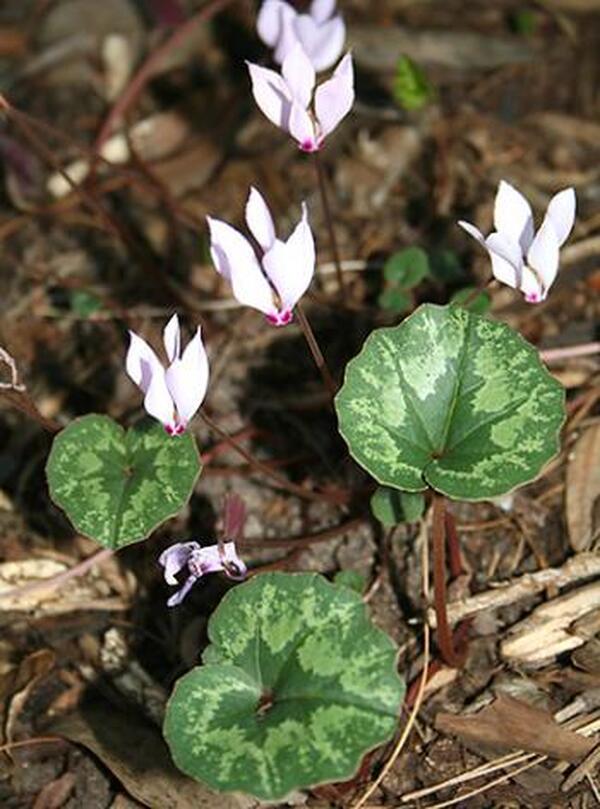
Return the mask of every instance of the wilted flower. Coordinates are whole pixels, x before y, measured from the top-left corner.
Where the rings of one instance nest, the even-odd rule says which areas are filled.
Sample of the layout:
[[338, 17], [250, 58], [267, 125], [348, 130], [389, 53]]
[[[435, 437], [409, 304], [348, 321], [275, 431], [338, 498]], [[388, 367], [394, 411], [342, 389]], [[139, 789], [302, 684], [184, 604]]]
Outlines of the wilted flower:
[[521, 291], [527, 302], [536, 303], [544, 300], [557, 274], [559, 265], [559, 249], [568, 237], [574, 224], [576, 202], [574, 189], [568, 188], [558, 193], [551, 199], [540, 229], [535, 233], [531, 207], [523, 195], [503, 179], [499, 184], [494, 207], [494, 221], [495, 231], [486, 237], [472, 224], [462, 221], [457, 223], [477, 240], [490, 253], [493, 275], [497, 280]]
[[208, 359], [201, 339], [200, 326], [182, 354], [179, 322], [177, 315], [173, 315], [163, 332], [163, 340], [169, 366], [165, 369], [153, 350], [141, 337], [130, 331], [130, 344], [126, 359], [126, 370], [131, 379], [144, 392], [144, 407], [147, 413], [161, 422], [169, 435], [179, 435], [183, 433], [188, 423], [200, 406], [205, 396], [209, 377]]
[[248, 572], [244, 563], [237, 554], [234, 541], [228, 541], [205, 547], [194, 541], [182, 543], [177, 543], [166, 549], [159, 557], [159, 563], [164, 569], [164, 580], [171, 585], [178, 585], [177, 575], [186, 568], [187, 576], [182, 587], [168, 599], [167, 604], [170, 608], [181, 603], [197, 580], [209, 573], [223, 571], [230, 578], [236, 580], [243, 580]]
[[331, 77], [315, 89], [315, 69], [301, 46], [297, 43], [283, 60], [281, 74], [267, 68], [248, 62], [253, 94], [257, 104], [268, 119], [277, 126], [288, 132], [298, 143], [301, 150], [308, 152], [318, 151], [322, 146], [326, 137], [351, 110], [354, 99], [354, 82], [352, 58], [349, 53], [342, 58]]
[[273, 58], [280, 65], [296, 43], [300, 43], [316, 71], [329, 69], [339, 58], [343, 50], [346, 34], [345, 24], [340, 14], [335, 12], [336, 0], [313, 0], [307, 13], [298, 13], [286, 0], [264, 0], [257, 18], [257, 31], [264, 43], [274, 49]]
[[259, 248], [260, 258], [250, 241], [237, 230], [225, 222], [208, 217], [211, 241], [211, 255], [217, 271], [231, 284], [233, 295], [241, 304], [250, 306], [264, 313], [271, 324], [279, 326], [285, 325], [291, 321], [293, 308], [309, 286], [315, 270], [315, 248], [313, 236], [308, 222], [306, 205], [302, 204], [302, 218], [286, 242], [277, 238], [273, 220], [263, 197], [255, 188], [251, 188], [246, 207], [246, 223]]

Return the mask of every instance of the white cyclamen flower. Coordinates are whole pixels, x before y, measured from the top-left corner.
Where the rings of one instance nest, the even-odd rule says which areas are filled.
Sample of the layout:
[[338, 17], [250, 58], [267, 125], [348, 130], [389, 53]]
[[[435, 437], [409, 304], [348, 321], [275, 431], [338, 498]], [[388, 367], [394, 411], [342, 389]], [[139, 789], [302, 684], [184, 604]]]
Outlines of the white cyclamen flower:
[[241, 233], [226, 222], [208, 217], [213, 262], [220, 275], [230, 282], [234, 296], [241, 304], [250, 306], [264, 313], [271, 324], [279, 326], [288, 324], [292, 319], [292, 310], [310, 285], [315, 269], [315, 248], [313, 236], [308, 223], [306, 205], [302, 204], [302, 218], [286, 241], [277, 238], [272, 217], [263, 197], [255, 188], [251, 188], [246, 207], [246, 221], [248, 228], [259, 248], [258, 255], [252, 243]]
[[147, 413], [162, 423], [169, 435], [181, 435], [185, 430], [188, 423], [200, 406], [206, 394], [209, 376], [208, 358], [202, 342], [200, 326], [182, 354], [179, 322], [177, 315], [173, 315], [163, 332], [164, 345], [169, 364], [166, 369], [154, 351], [143, 338], [130, 331], [130, 344], [126, 359], [126, 370], [131, 379], [144, 393], [144, 407]]
[[248, 62], [254, 98], [260, 109], [271, 122], [291, 135], [297, 142], [300, 149], [307, 152], [315, 152], [321, 148], [326, 138], [350, 111], [354, 101], [354, 78], [352, 58], [348, 52], [341, 60], [330, 78], [315, 88], [316, 78], [314, 68], [301, 46], [296, 44], [288, 54], [282, 64], [281, 74], [267, 68]]
[[300, 43], [316, 71], [327, 70], [335, 64], [343, 51], [346, 35], [346, 28], [340, 13], [336, 13], [336, 0], [313, 0], [307, 13], [298, 13], [286, 0], [264, 0], [257, 18], [257, 32], [265, 44], [274, 49], [273, 56], [275, 62], [281, 65], [296, 43]]
[[499, 281], [522, 292], [527, 302], [536, 303], [544, 300], [557, 274], [559, 266], [559, 250], [570, 234], [574, 222], [576, 202], [574, 188], [568, 188], [559, 192], [551, 199], [541, 226], [535, 234], [532, 209], [523, 195], [503, 179], [499, 184], [494, 207], [494, 221], [495, 231], [485, 238], [477, 227], [465, 221], [458, 221], [459, 225], [478, 241], [488, 252], [491, 258], [493, 275]]

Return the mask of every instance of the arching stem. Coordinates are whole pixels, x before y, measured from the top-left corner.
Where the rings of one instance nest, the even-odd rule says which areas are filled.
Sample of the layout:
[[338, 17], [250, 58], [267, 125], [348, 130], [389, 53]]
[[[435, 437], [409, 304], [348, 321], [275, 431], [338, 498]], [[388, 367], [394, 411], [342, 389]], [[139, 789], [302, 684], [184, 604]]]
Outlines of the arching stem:
[[[448, 523], [447, 524], [445, 497], [434, 492], [433, 499], [432, 536], [434, 596], [434, 605], [436, 617], [437, 629], [436, 640], [441, 655], [447, 665], [453, 668], [461, 668], [465, 660], [466, 650], [459, 653], [455, 648], [451, 630], [448, 622], [446, 606], [446, 539]], [[454, 538], [456, 542], [456, 535], [454, 531]]]
[[297, 319], [307, 343], [315, 363], [322, 377], [326, 390], [332, 400], [337, 391], [336, 386], [311, 326], [300, 304], [297, 304], [295, 308]]

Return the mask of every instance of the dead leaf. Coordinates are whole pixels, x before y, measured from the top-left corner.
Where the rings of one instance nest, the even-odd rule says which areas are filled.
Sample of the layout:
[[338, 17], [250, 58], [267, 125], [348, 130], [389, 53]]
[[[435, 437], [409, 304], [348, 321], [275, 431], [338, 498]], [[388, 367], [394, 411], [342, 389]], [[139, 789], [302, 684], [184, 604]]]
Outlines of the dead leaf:
[[19, 716], [31, 692], [40, 680], [48, 674], [55, 664], [55, 655], [50, 649], [42, 649], [27, 656], [20, 665], [15, 682], [15, 692], [8, 707], [5, 728], [5, 738], [9, 742], [14, 740], [14, 733]]
[[39, 793], [33, 805], [32, 809], [59, 809], [65, 804], [74, 788], [77, 779], [73, 773], [68, 772], [46, 785]]
[[52, 725], [51, 732], [60, 735], [89, 749], [99, 758], [132, 797], [151, 809], [215, 809], [239, 809], [251, 805], [241, 796], [214, 793], [206, 786], [185, 776], [177, 770], [171, 761], [167, 746], [157, 729], [129, 712], [124, 713], [111, 706], [97, 702], [84, 707], [78, 712], [62, 719]]
[[566, 516], [571, 547], [576, 551], [588, 550], [598, 527], [594, 520], [594, 508], [600, 500], [600, 424], [593, 424], [580, 436], [575, 445], [568, 464], [566, 480]]
[[442, 713], [436, 716], [435, 724], [437, 729], [481, 745], [500, 748], [504, 750], [520, 750], [542, 754], [558, 760], [576, 763], [586, 756], [595, 746], [595, 741], [560, 726], [548, 712], [506, 695], [499, 695], [493, 703], [474, 715], [464, 716]]

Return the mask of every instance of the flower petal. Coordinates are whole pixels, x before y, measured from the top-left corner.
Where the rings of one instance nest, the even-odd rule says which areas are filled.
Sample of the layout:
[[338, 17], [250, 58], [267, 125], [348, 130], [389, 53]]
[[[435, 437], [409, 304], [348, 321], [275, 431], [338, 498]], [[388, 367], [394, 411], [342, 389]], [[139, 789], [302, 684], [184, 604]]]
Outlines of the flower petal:
[[167, 387], [164, 369], [161, 367], [160, 371], [153, 374], [151, 382], [144, 399], [144, 407], [147, 413], [162, 423], [166, 428], [171, 429], [174, 427], [174, 403]]
[[297, 35], [295, 31], [294, 23], [298, 13], [292, 9], [292, 15], [282, 14], [281, 19], [281, 24], [280, 35], [275, 49], [273, 53], [273, 58], [276, 63], [281, 65], [292, 50], [299, 42]]
[[200, 545], [194, 541], [183, 543], [177, 543], [164, 550], [159, 557], [158, 561], [160, 565], [164, 567], [164, 578], [167, 583], [171, 585], [178, 584], [176, 574], [185, 567], [186, 567], [191, 553], [196, 550], [200, 550]]
[[457, 224], [470, 235], [478, 241], [482, 246], [486, 246], [484, 237], [481, 231], [474, 225], [463, 220], [459, 220]]
[[171, 362], [180, 355], [180, 328], [177, 314], [174, 314], [168, 322], [163, 332], [163, 340], [166, 352], [169, 362]]
[[558, 237], [551, 219], [546, 217], [535, 237], [527, 254], [527, 262], [530, 268], [536, 272], [546, 293], [557, 275], [559, 263], [559, 244]]
[[567, 188], [556, 194], [551, 200], [547, 209], [545, 219], [549, 218], [553, 225], [558, 240], [559, 248], [566, 241], [572, 229], [575, 220], [576, 202], [575, 192], [573, 188]]
[[235, 546], [235, 542], [224, 542], [221, 547], [223, 563], [223, 568], [227, 576], [235, 580], [240, 580], [245, 578], [247, 574], [247, 568], [245, 564], [238, 555]]
[[328, 21], [317, 25], [313, 18], [307, 15], [298, 15], [292, 24], [298, 38], [313, 66], [316, 71], [327, 70], [337, 62], [343, 52], [346, 36], [346, 29], [343, 19], [339, 15]]
[[339, 63], [332, 77], [317, 88], [315, 95], [315, 109], [316, 117], [320, 127], [322, 138], [330, 133], [351, 110], [354, 100], [354, 87], [353, 66], [351, 54], [347, 53]]
[[251, 187], [246, 207], [245, 216], [248, 227], [255, 239], [264, 250], [268, 250], [272, 245], [276, 237], [273, 220], [267, 205], [263, 197], [256, 188]]
[[211, 255], [218, 271], [231, 282], [233, 295], [241, 304], [251, 306], [266, 314], [274, 313], [275, 309], [271, 287], [262, 272], [254, 251], [246, 238], [234, 228], [222, 221], [208, 217], [211, 239]]
[[523, 264], [521, 249], [518, 243], [511, 240], [502, 234], [494, 232], [487, 237], [485, 244], [490, 254], [492, 265], [492, 273], [498, 281], [515, 289], [519, 286], [522, 274]]
[[252, 84], [252, 92], [257, 104], [265, 116], [275, 125], [287, 131], [291, 105], [291, 96], [286, 84], [282, 77], [274, 71], [252, 63], [247, 62]]
[[179, 605], [185, 598], [199, 577], [195, 575], [190, 575], [185, 582], [182, 588], [170, 597], [167, 602], [167, 606], [171, 607]]
[[239, 539], [243, 536], [246, 513], [245, 504], [242, 498], [236, 494], [230, 494], [226, 496], [223, 511], [223, 532], [227, 540], [235, 540]]
[[281, 300], [284, 309], [291, 310], [309, 287], [315, 270], [315, 247], [313, 235], [308, 223], [306, 205], [303, 203], [301, 220], [285, 243], [277, 240], [272, 249], [265, 254], [263, 261], [263, 265]]
[[181, 359], [175, 359], [165, 373], [166, 385], [177, 409], [177, 413], [181, 423], [185, 426], [197, 411], [205, 397], [209, 376], [209, 367], [206, 352], [201, 337], [201, 331], [199, 326], [195, 335], [184, 351]]
[[494, 207], [494, 222], [495, 230], [512, 241], [519, 244], [524, 255], [527, 251], [532, 242], [534, 234], [533, 215], [530, 205], [523, 195], [507, 182], [501, 179], [496, 196]]
[[315, 83], [315, 71], [309, 58], [299, 42], [298, 42], [287, 55], [282, 64], [282, 76], [291, 94], [292, 100], [296, 101], [305, 109], [309, 107], [311, 101]]
[[310, 16], [317, 24], [321, 24], [330, 19], [334, 12], [336, 0], [313, 0], [310, 6]]
[[126, 372], [135, 384], [145, 393], [146, 393], [150, 385], [153, 375], [157, 373], [163, 373], [163, 367], [156, 354], [146, 341], [133, 332], [129, 330], [130, 340], [130, 345], [126, 357]]
[[538, 277], [526, 266], [523, 268], [521, 280], [519, 287], [520, 291], [524, 294], [525, 300], [529, 303], [538, 303], [544, 300], [547, 294], [542, 286]]
[[303, 151], [310, 152], [318, 150], [319, 146], [312, 118], [307, 110], [301, 105], [295, 101], [292, 103], [288, 128], [291, 135], [296, 140]]
[[258, 35], [265, 44], [271, 48], [275, 47], [280, 37], [282, 24], [282, 15], [295, 16], [294, 9], [287, 3], [282, 0], [266, 0], [262, 4], [257, 17], [257, 31]]

